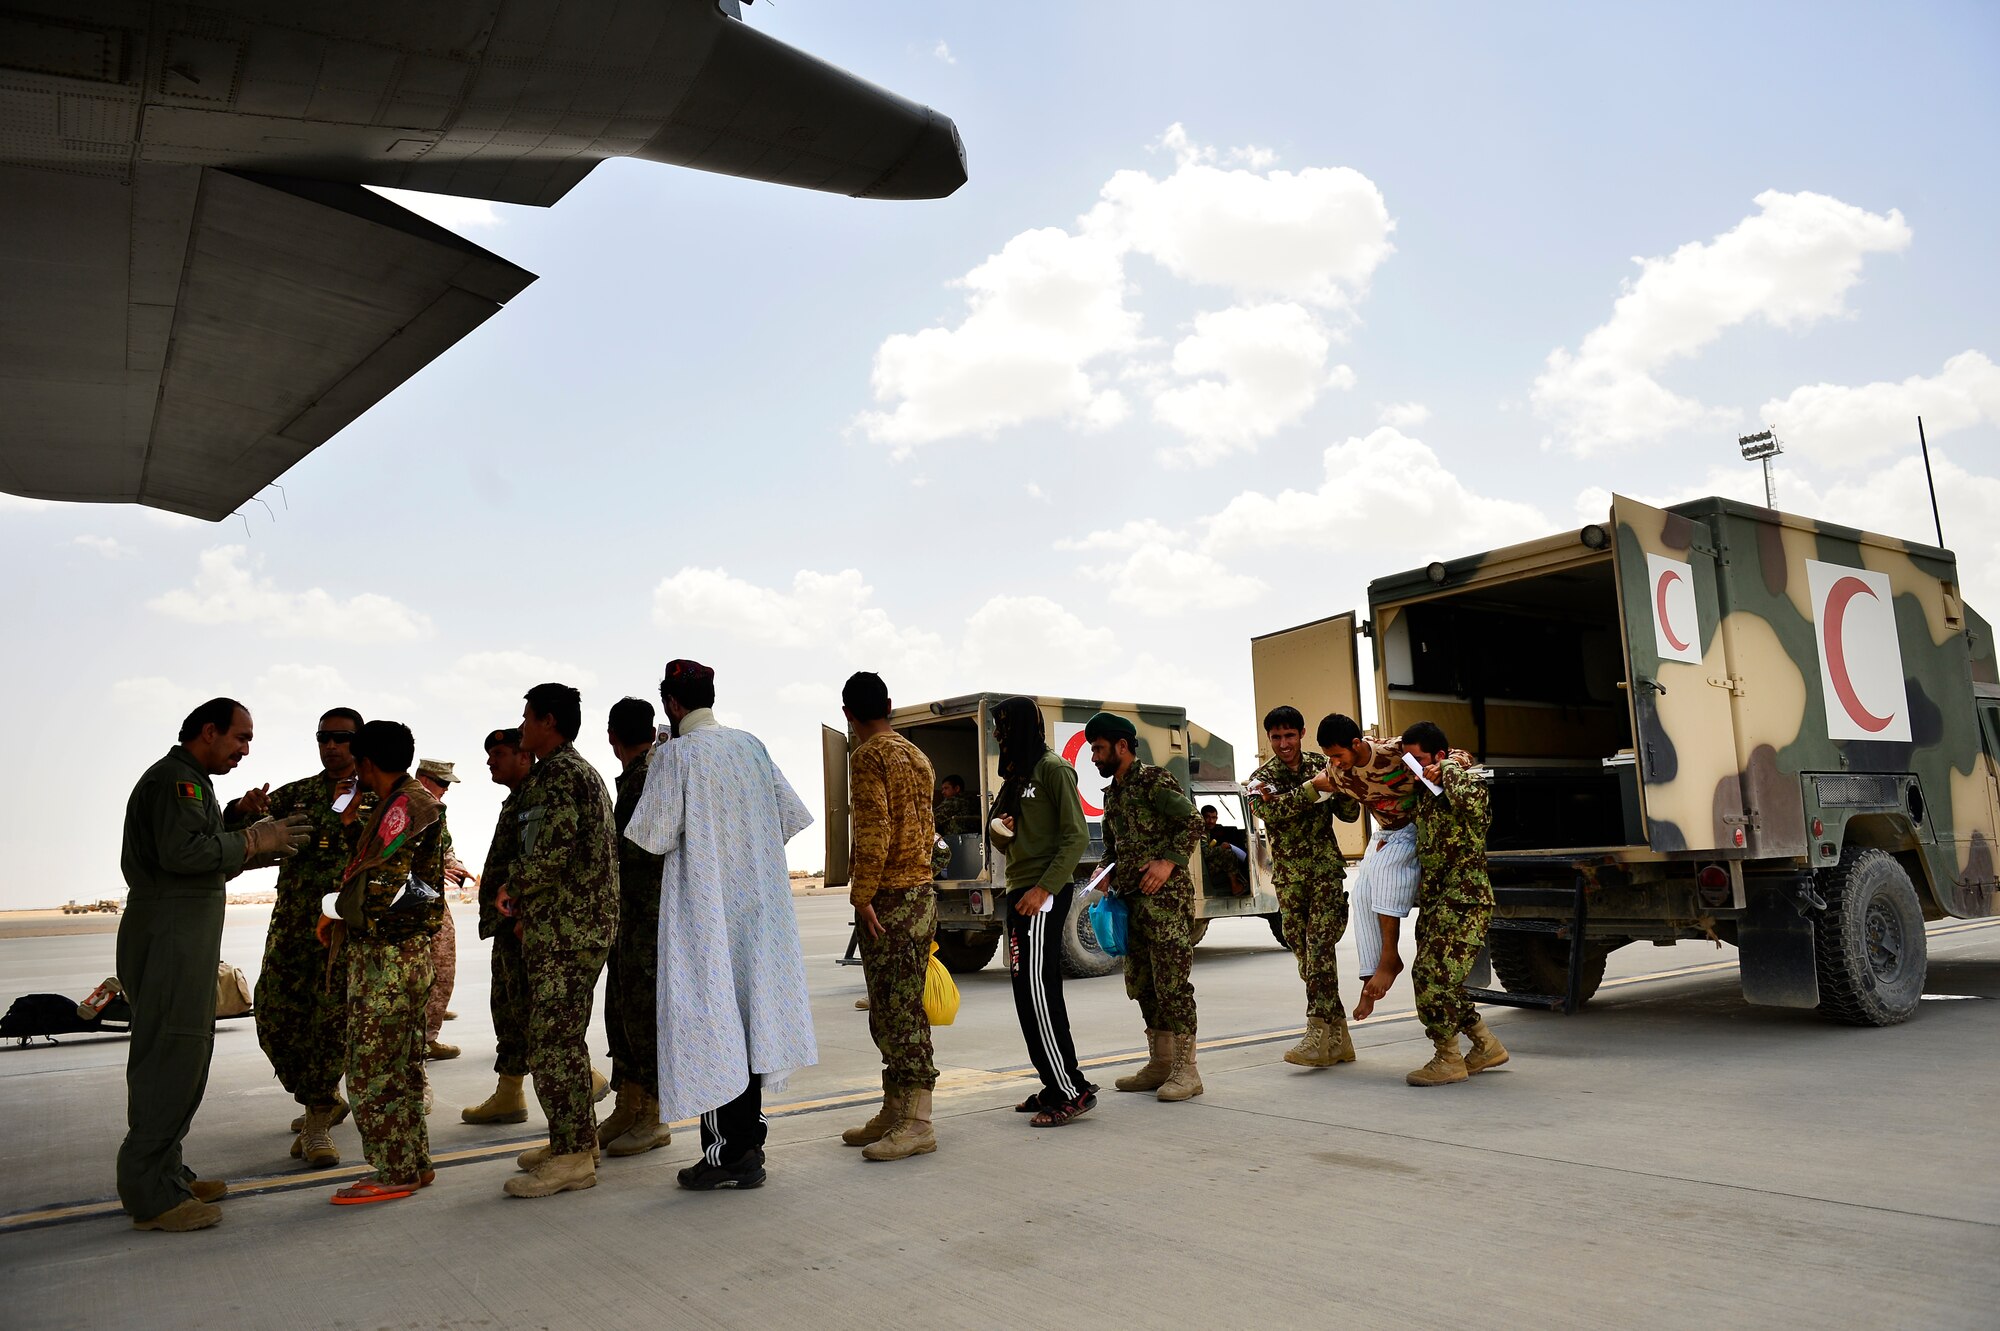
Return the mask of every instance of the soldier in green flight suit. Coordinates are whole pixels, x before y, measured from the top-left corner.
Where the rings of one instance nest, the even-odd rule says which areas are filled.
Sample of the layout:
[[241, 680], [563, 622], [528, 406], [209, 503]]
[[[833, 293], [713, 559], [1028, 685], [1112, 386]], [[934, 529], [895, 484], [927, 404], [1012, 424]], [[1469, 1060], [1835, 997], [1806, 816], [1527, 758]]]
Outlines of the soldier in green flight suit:
[[203, 1096], [212, 1052], [225, 882], [248, 867], [296, 852], [311, 832], [308, 817], [262, 818], [240, 831], [227, 831], [211, 778], [232, 772], [250, 749], [254, 729], [248, 710], [230, 698], [215, 698], [195, 709], [180, 727], [178, 744], [141, 776], [127, 801], [120, 863], [129, 891], [117, 938], [117, 972], [133, 1010], [127, 1070], [129, 1128], [117, 1154], [116, 1175], [119, 1197], [137, 1229], [182, 1232], [210, 1227], [222, 1217], [214, 1203], [228, 1191], [221, 1180], [199, 1180], [182, 1161], [182, 1144]]
[[380, 720], [364, 724], [352, 743], [357, 777], [377, 798], [376, 808], [353, 839], [351, 857], [343, 870], [329, 929], [329, 967], [345, 964], [348, 979], [348, 1052], [346, 1074], [355, 1122], [374, 1174], [333, 1193], [334, 1205], [356, 1205], [404, 1199], [432, 1180], [424, 1100], [424, 1014], [434, 975], [434, 942], [444, 911], [444, 808], [410, 772], [415, 759], [414, 738], [406, 725]]
[[[1420, 763], [1424, 780], [1438, 789], [1419, 788], [1416, 798], [1417, 854], [1421, 874], [1412, 979], [1419, 1016], [1437, 1051], [1431, 1061], [1405, 1078], [1411, 1086], [1432, 1086], [1464, 1081], [1470, 1075], [1509, 1062], [1509, 1053], [1483, 1022], [1463, 986], [1486, 936], [1495, 900], [1486, 868], [1487, 832], [1491, 821], [1489, 790], [1450, 749], [1443, 730], [1433, 722], [1415, 722], [1401, 735], [1401, 749]], [[1472, 1041], [1472, 1050], [1461, 1056], [1457, 1040], [1462, 1033]]]
[[323, 771], [272, 790], [249, 790], [224, 810], [227, 827], [246, 826], [254, 817], [304, 815], [311, 820], [311, 834], [302, 849], [281, 867], [255, 995], [254, 1018], [259, 1042], [282, 1086], [305, 1111], [292, 1125], [291, 1156], [315, 1168], [339, 1165], [341, 1157], [329, 1133], [349, 1112], [337, 1091], [347, 1056], [345, 968], [328, 969], [325, 946], [316, 935], [322, 898], [336, 888], [349, 855], [349, 830], [372, 813], [377, 797], [358, 783], [351, 745], [364, 720], [353, 708], [336, 707], [320, 716], [315, 736]]
[[618, 839], [613, 801], [598, 771], [574, 748], [582, 721], [579, 691], [560, 683], [539, 684], [527, 692], [521, 728], [524, 746], [537, 760], [517, 797], [520, 849], [508, 871], [507, 889], [515, 909], [529, 991], [528, 1062], [550, 1131], [549, 1144], [526, 1151], [516, 1160], [526, 1175], [508, 1180], [504, 1191], [516, 1197], [538, 1197], [595, 1186], [597, 1148], [587, 1036], [594, 990], [616, 936], [619, 916]]
[[1187, 863], [1201, 840], [1202, 822], [1192, 803], [1167, 771], [1137, 758], [1137, 726], [1123, 716], [1100, 711], [1086, 723], [1085, 734], [1097, 772], [1111, 779], [1104, 796], [1103, 837], [1105, 862], [1115, 864], [1108, 887], [1125, 902], [1130, 916], [1126, 972], [1127, 994], [1139, 1003], [1145, 1020], [1150, 1059], [1139, 1072], [1116, 1080], [1118, 1091], [1155, 1091], [1158, 1100], [1178, 1103], [1204, 1092], [1196, 1065], [1196, 1004], [1191, 978], [1193, 886]]

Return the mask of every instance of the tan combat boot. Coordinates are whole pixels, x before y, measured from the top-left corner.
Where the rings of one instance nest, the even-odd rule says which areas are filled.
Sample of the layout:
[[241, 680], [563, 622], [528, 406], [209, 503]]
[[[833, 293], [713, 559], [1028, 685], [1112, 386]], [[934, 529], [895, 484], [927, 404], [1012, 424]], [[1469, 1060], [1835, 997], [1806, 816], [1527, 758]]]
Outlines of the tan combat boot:
[[188, 1232], [213, 1226], [222, 1218], [222, 1211], [218, 1206], [190, 1197], [160, 1215], [145, 1219], [133, 1218], [133, 1229], [140, 1230], [170, 1232]]
[[642, 1089], [637, 1083], [627, 1082], [619, 1085], [614, 1110], [599, 1122], [597, 1140], [600, 1145], [607, 1146], [634, 1126], [636, 1108]]
[[932, 1093], [930, 1089], [914, 1088], [896, 1097], [902, 1112], [892, 1128], [878, 1140], [867, 1145], [862, 1152], [864, 1159], [872, 1161], [896, 1161], [915, 1155], [935, 1152], [937, 1145], [932, 1122]]
[[592, 1099], [593, 1103], [601, 1102], [610, 1092], [612, 1088], [608, 1078], [594, 1067], [591, 1074], [592, 1080]]
[[329, 1105], [308, 1110], [300, 1138], [301, 1156], [308, 1166], [318, 1168], [337, 1166], [341, 1161], [340, 1153], [329, 1137], [333, 1111]]
[[1312, 1067], [1330, 1067], [1335, 1061], [1331, 1029], [1325, 1018], [1309, 1017], [1305, 1034], [1301, 1041], [1284, 1055], [1284, 1061], [1297, 1066]]
[[1472, 1048], [1464, 1055], [1464, 1063], [1468, 1074], [1475, 1074], [1506, 1063], [1511, 1059], [1509, 1052], [1480, 1018], [1475, 1017], [1473, 1026], [1465, 1034], [1472, 1043]]
[[1332, 1064], [1356, 1062], [1356, 1053], [1344, 1013], [1335, 1017], [1328, 1025], [1331, 1060]]
[[1168, 1043], [1170, 1054], [1170, 1076], [1157, 1090], [1156, 1099], [1165, 1102], [1179, 1102], [1201, 1095], [1204, 1089], [1196, 1065], [1197, 1041], [1194, 1033], [1179, 1034], [1162, 1032], [1162, 1040]]
[[850, 1146], [864, 1147], [880, 1140], [895, 1126], [902, 1116], [904, 1095], [900, 1091], [890, 1087], [885, 1080], [882, 1103], [873, 1117], [861, 1126], [845, 1130], [842, 1134], [843, 1143]]
[[656, 1097], [640, 1088], [636, 1096], [631, 1125], [627, 1130], [606, 1143], [605, 1150], [612, 1157], [624, 1157], [638, 1155], [669, 1144], [671, 1140], [670, 1129], [660, 1121], [660, 1106]]
[[[551, 1159], [555, 1157], [550, 1143], [544, 1143], [521, 1153], [517, 1158], [517, 1169], [526, 1172], [533, 1172], [538, 1170]], [[593, 1145], [588, 1153], [594, 1163], [601, 1156], [600, 1148]]]
[[480, 1104], [462, 1109], [461, 1114], [463, 1122], [477, 1124], [512, 1124], [525, 1122], [528, 1115], [523, 1089], [524, 1076], [499, 1075], [494, 1092]]
[[507, 1180], [503, 1190], [510, 1196], [531, 1198], [552, 1196], [559, 1192], [594, 1187], [597, 1181], [595, 1165], [597, 1151], [588, 1151], [548, 1156], [530, 1173]]
[[1171, 1034], [1149, 1028], [1146, 1032], [1149, 1055], [1148, 1062], [1135, 1073], [1115, 1079], [1115, 1090], [1122, 1092], [1139, 1092], [1156, 1090], [1167, 1081], [1171, 1073]]
[[[328, 1127], [338, 1127], [348, 1116], [350, 1107], [347, 1101], [336, 1092], [333, 1098], [333, 1111]], [[292, 1121], [289, 1130], [295, 1134], [302, 1133], [306, 1117], [302, 1114]], [[294, 1156], [299, 1155], [295, 1149]]]
[[1436, 1051], [1432, 1060], [1423, 1067], [1407, 1074], [1405, 1083], [1419, 1087], [1443, 1085], [1466, 1081], [1468, 1077], [1467, 1066], [1458, 1049], [1458, 1037], [1455, 1033], [1446, 1037], [1432, 1040]]

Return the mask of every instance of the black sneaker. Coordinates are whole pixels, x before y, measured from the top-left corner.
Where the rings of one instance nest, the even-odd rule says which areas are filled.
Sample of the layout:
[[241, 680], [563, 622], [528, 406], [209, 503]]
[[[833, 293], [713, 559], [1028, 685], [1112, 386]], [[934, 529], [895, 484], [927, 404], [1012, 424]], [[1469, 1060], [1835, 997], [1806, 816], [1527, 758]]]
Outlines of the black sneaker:
[[744, 1190], [760, 1187], [765, 1181], [764, 1157], [762, 1151], [751, 1151], [733, 1165], [721, 1166], [711, 1164], [704, 1159], [677, 1172], [677, 1181], [681, 1187], [698, 1191], [708, 1191], [728, 1187]]

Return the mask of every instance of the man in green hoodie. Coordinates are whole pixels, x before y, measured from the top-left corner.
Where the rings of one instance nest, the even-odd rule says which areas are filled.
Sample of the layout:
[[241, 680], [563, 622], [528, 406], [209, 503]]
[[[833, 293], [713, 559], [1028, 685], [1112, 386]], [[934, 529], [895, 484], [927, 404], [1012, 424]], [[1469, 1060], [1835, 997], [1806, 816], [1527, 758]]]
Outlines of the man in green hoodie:
[[1048, 746], [1040, 708], [1032, 699], [1014, 696], [996, 705], [991, 711], [1003, 785], [987, 835], [995, 850], [1006, 856], [1008, 958], [1017, 1013], [1032, 1061], [1042, 1079], [1042, 1090], [1016, 1108], [1033, 1114], [1033, 1127], [1061, 1126], [1095, 1107], [1097, 1087], [1085, 1079], [1079, 1067], [1063, 997], [1060, 942], [1074, 899], [1072, 876], [1090, 841], [1072, 766]]

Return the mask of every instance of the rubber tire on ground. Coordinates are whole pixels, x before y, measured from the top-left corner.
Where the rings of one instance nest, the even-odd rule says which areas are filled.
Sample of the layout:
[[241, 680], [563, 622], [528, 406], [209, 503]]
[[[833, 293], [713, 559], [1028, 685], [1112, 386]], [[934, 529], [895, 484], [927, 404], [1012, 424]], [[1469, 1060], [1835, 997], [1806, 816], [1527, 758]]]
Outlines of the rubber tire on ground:
[[1201, 943], [1207, 932], [1211, 921], [1207, 918], [1199, 918], [1191, 922], [1191, 943], [1197, 946]]
[[976, 973], [988, 964], [996, 953], [1002, 935], [999, 929], [983, 931], [964, 931], [938, 932], [935, 936], [938, 960], [953, 974]]
[[[1504, 989], [1511, 994], [1566, 995], [1570, 941], [1553, 935], [1498, 929], [1489, 931], [1487, 942], [1492, 966]], [[1586, 940], [1578, 1006], [1586, 1005], [1601, 984], [1609, 955], [1623, 940]]]
[[1284, 931], [1283, 918], [1281, 913], [1272, 913], [1263, 916], [1275, 940], [1280, 947], [1291, 950]]
[[1818, 872], [1818, 889], [1829, 907], [1813, 922], [1821, 1013], [1845, 1024], [1880, 1027], [1900, 1023], [1916, 1012], [1926, 979], [1927, 955], [1922, 906], [1905, 869], [1887, 851], [1847, 847], [1838, 866]]
[[1097, 892], [1086, 893], [1078, 889], [1066, 920], [1061, 939], [1061, 963], [1064, 977], [1074, 979], [1090, 978], [1123, 972], [1123, 958], [1109, 955], [1102, 950], [1088, 919], [1088, 908], [1101, 894]]

